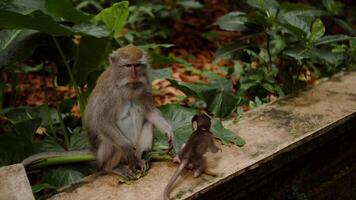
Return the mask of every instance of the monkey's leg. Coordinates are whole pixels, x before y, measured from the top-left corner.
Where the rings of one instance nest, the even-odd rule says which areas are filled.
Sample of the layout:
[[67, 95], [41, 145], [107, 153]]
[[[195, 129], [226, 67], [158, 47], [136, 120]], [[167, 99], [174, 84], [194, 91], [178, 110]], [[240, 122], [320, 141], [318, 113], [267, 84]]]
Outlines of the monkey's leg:
[[194, 171], [194, 176], [195, 178], [198, 177], [205, 171], [206, 167], [207, 163], [206, 165], [206, 160], [203, 158], [196, 160], [193, 165], [194, 165], [195, 170]]
[[142, 128], [141, 134], [138, 141], [136, 145], [136, 150], [135, 154], [137, 159], [136, 163], [138, 168], [144, 173], [148, 170], [148, 166], [145, 160], [142, 159], [142, 156], [143, 152], [148, 151], [150, 151], [152, 147], [153, 138], [152, 125], [150, 122], [145, 122]]
[[110, 170], [112, 169], [120, 162], [121, 156], [119, 157], [113, 157], [114, 151], [114, 146], [109, 142], [105, 140], [101, 140], [98, 146], [97, 152], [96, 153], [96, 157], [100, 168], [105, 171], [106, 170]]
[[134, 172], [131, 168], [127, 157], [133, 157], [134, 160], [134, 157], [133, 150], [131, 150], [131, 156], [130, 153], [130, 149], [128, 149], [124, 150], [114, 146], [111, 142], [104, 140], [102, 140], [98, 148], [97, 155], [97, 157], [99, 164], [104, 172], [111, 173], [121, 176], [122, 176], [128, 179], [135, 179], [136, 177]]

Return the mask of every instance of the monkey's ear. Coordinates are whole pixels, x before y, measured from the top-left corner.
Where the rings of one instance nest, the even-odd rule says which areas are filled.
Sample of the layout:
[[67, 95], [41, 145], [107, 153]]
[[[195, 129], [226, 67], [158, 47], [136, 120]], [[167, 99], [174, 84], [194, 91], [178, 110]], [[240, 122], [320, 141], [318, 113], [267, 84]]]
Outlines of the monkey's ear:
[[193, 121], [192, 123], [192, 127], [193, 131], [196, 131], [198, 127], [197, 121]]
[[111, 66], [115, 65], [116, 62], [117, 64], [117, 59], [115, 55], [113, 54], [115, 53], [111, 53], [109, 56], [109, 62]]

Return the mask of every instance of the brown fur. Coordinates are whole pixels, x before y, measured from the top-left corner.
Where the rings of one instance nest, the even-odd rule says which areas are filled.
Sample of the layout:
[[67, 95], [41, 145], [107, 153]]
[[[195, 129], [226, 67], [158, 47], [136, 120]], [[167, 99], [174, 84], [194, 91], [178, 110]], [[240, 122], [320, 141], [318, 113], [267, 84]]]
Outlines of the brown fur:
[[180, 163], [176, 170], [174, 174], [167, 185], [164, 191], [163, 198], [167, 200], [169, 199], [169, 195], [172, 189], [174, 183], [184, 168], [188, 168], [194, 170], [194, 177], [199, 177], [206, 169], [206, 160], [203, 155], [209, 150], [215, 154], [219, 149], [214, 142], [213, 136], [210, 130], [211, 123], [209, 117], [205, 115], [195, 115], [192, 120], [192, 126], [195, 122], [197, 125], [197, 129], [193, 128], [194, 131], [188, 140], [184, 145], [181, 150], [178, 154], [175, 159], [176, 161], [180, 162]]
[[[109, 171], [115, 171], [124, 176], [131, 176], [135, 170], [143, 167], [141, 158], [143, 151], [150, 150], [152, 141], [152, 130], [138, 129], [143, 131], [139, 134], [150, 134], [146, 137], [137, 137], [140, 138], [146, 138], [146, 140], [134, 141], [132, 133], [126, 132], [119, 127], [125, 122], [120, 117], [127, 107], [129, 114], [134, 107], [127, 105], [133, 105], [142, 112], [137, 116], [133, 116], [129, 115], [132, 120], [138, 122], [143, 117], [145, 123], [152, 123], [166, 133], [170, 142], [170, 146], [172, 146], [173, 136], [172, 130], [170, 126], [161, 116], [159, 111], [155, 108], [152, 100], [151, 87], [148, 77], [149, 66], [142, 50], [132, 45], [128, 45], [113, 52], [110, 56], [110, 65], [100, 76], [95, 87], [90, 96], [88, 102], [84, 115], [89, 141], [91, 145], [91, 150], [96, 154], [98, 162], [102, 169]], [[130, 64], [133, 63], [142, 63], [143, 65], [132, 70], [133, 66], [129, 67], [121, 66], [122, 63]], [[126, 171], [122, 173], [123, 168]], [[138, 124], [143, 127], [144, 125]]]

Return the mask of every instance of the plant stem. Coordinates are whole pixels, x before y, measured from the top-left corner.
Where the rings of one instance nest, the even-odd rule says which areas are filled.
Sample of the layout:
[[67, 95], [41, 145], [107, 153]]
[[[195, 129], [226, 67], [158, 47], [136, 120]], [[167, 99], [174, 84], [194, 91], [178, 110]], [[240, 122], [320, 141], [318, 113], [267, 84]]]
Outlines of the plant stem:
[[269, 65], [271, 65], [272, 61], [271, 53], [270, 48], [270, 39], [271, 39], [267, 32], [265, 32], [265, 33], [267, 37], [267, 51], [269, 59]]
[[88, 153], [86, 154], [75, 155], [61, 156], [48, 158], [34, 163], [27, 168], [30, 170], [32, 170], [46, 167], [56, 165], [61, 165], [71, 163], [86, 162], [91, 161], [95, 161], [96, 159], [95, 155], [91, 154], [92, 153]]
[[68, 148], [69, 144], [69, 142], [68, 133], [63, 120], [61, 112], [58, 101], [56, 90], [56, 85], [54, 77], [52, 80], [52, 84], [54, 88], [54, 95], [56, 107], [57, 115], [60, 122], [60, 125], [63, 131], [64, 137], [65, 148]]
[[6, 84], [4, 80], [3, 73], [5, 72], [1, 72], [0, 77], [0, 112], [1, 112], [3, 108], [4, 98], [4, 94], [5, 84]]
[[49, 108], [48, 103], [48, 93], [47, 88], [48, 90], [47, 83], [45, 77], [45, 68], [43, 65], [43, 84], [44, 88], [45, 104], [46, 112], [48, 120], [49, 120], [50, 130], [52, 134], [56, 139], [57, 137], [55, 130], [54, 132], [53, 122]]
[[75, 80], [74, 76], [70, 67], [67, 62], [64, 54], [62, 49], [59, 44], [57, 40], [53, 35], [52, 37], [57, 48], [59, 52], [63, 62], [68, 72], [71, 82], [73, 86], [74, 87], [78, 102], [80, 109], [81, 116], [82, 126], [84, 126], [84, 122], [83, 115], [85, 109], [84, 104], [84, 100], [83, 102], [82, 96], [80, 92], [79, 87]]

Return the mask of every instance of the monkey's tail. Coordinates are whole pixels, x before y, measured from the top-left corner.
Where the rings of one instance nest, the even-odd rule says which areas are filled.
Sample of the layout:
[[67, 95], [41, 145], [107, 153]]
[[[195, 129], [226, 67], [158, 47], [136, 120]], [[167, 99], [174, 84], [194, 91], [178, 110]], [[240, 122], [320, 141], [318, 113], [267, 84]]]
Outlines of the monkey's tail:
[[25, 167], [29, 165], [34, 162], [44, 159], [53, 158], [51, 157], [67, 156], [80, 155], [89, 154], [90, 152], [89, 150], [85, 149], [86, 150], [81, 150], [62, 152], [45, 152], [32, 155], [28, 157], [21, 162]]
[[163, 194], [163, 199], [165, 200], [169, 200], [169, 195], [172, 189], [173, 185], [178, 177], [181, 173], [184, 168], [185, 168], [188, 163], [188, 160], [186, 159], [182, 159], [182, 161], [171, 178], [166, 187]]

